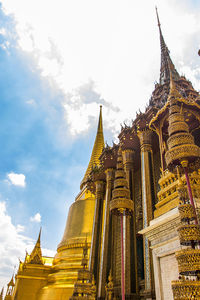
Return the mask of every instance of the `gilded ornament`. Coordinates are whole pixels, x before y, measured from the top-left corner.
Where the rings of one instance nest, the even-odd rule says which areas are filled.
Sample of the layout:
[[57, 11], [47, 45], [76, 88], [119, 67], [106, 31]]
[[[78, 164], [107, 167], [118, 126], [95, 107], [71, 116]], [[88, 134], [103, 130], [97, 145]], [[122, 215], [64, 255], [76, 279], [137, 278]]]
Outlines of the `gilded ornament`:
[[131, 212], [133, 212], [133, 202], [132, 200], [124, 199], [115, 199], [110, 202], [110, 211], [119, 210], [117, 211], [125, 210]]
[[125, 188], [116, 188], [118, 189], [114, 189], [112, 195], [113, 195], [113, 199], [116, 199], [121, 197], [126, 198], [130, 198], [130, 193], [129, 189]]
[[174, 300], [183, 300], [196, 299], [200, 299], [200, 281], [181, 280], [179, 281], [172, 281], [172, 288], [173, 292]]
[[200, 225], [194, 224], [188, 224], [184, 225], [180, 225], [177, 230], [178, 232], [181, 245], [191, 245], [191, 243], [198, 243], [198, 242], [200, 239]]
[[196, 145], [189, 144], [187, 145], [183, 145], [175, 147], [167, 151], [165, 155], [166, 162], [168, 166], [171, 164], [172, 164], [179, 161], [185, 158], [190, 157], [191, 159], [193, 158], [200, 157], [200, 148]]
[[180, 215], [181, 221], [187, 221], [195, 219], [195, 214], [194, 207], [190, 204], [181, 204], [183, 205], [179, 205], [179, 207], [178, 207]]
[[177, 133], [178, 132], [188, 132], [189, 130], [187, 123], [183, 122], [174, 122], [176, 123], [172, 123], [169, 125], [168, 132], [170, 136], [173, 134]]
[[182, 249], [184, 250], [177, 251], [176, 254], [176, 258], [178, 263], [179, 273], [182, 275], [198, 275], [196, 274], [200, 273], [200, 249]]
[[170, 137], [169, 138], [167, 142], [169, 148], [172, 148], [179, 145], [186, 144], [194, 144], [194, 137], [192, 135], [188, 135], [188, 133], [179, 133], [175, 134]]

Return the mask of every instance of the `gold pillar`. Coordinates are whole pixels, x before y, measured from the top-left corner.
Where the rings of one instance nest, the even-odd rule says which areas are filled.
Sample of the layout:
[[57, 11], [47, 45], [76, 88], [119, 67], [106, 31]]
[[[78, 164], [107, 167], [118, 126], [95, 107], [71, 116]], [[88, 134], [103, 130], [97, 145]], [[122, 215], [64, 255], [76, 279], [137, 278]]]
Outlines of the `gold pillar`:
[[[134, 150], [130, 149], [127, 149], [122, 152], [123, 158], [124, 168], [126, 173], [126, 177], [129, 186], [131, 199], [133, 200], [133, 216], [128, 216], [126, 219], [126, 230], [127, 228], [126, 235], [126, 241], [129, 241], [129, 246], [127, 243], [126, 248], [126, 263], [125, 267], [126, 277], [126, 288], [131, 291], [130, 292], [138, 294], [138, 282], [137, 259], [137, 255], [136, 232], [136, 225], [135, 206], [134, 183]], [[129, 267], [133, 265], [134, 266], [133, 268]], [[130, 243], [131, 240], [131, 245]]]
[[101, 180], [99, 180], [95, 182], [96, 190], [96, 197], [94, 218], [93, 225], [92, 237], [89, 264], [89, 269], [94, 275], [96, 281], [97, 287], [98, 285], [98, 280], [97, 276], [99, 267], [100, 251], [101, 236], [101, 232], [102, 224], [101, 226], [103, 210], [104, 189], [104, 182]]
[[104, 216], [103, 233], [103, 237], [100, 262], [99, 276], [98, 297], [99, 298], [105, 297], [105, 290], [107, 273], [110, 271], [110, 262], [112, 262], [108, 260], [108, 255], [109, 255], [108, 251], [109, 243], [112, 240], [109, 240], [111, 234], [110, 229], [110, 218], [111, 218], [110, 214], [110, 210], [109, 208], [110, 202], [112, 195], [112, 190], [114, 177], [114, 173], [112, 168], [110, 168], [106, 170], [106, 191], [105, 212]]
[[[153, 217], [152, 206], [152, 194], [154, 192], [151, 182], [150, 174], [151, 174], [150, 168], [153, 168], [152, 145], [152, 130], [146, 129], [139, 132], [138, 135], [140, 140], [141, 156], [141, 170], [142, 192], [143, 218], [143, 228], [148, 227], [150, 221]], [[151, 296], [153, 288], [152, 271], [153, 273], [152, 263], [152, 259], [150, 251], [149, 242], [146, 236], [143, 240], [144, 254], [144, 264], [145, 286], [145, 291], [147, 298], [151, 299]]]

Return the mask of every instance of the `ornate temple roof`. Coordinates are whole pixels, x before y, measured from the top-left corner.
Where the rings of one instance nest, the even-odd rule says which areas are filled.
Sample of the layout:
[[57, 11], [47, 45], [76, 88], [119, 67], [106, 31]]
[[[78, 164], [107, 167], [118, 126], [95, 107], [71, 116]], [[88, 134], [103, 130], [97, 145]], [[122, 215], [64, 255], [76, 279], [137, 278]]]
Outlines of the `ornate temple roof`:
[[27, 263], [36, 264], [43, 264], [42, 258], [41, 245], [40, 241], [41, 235], [41, 228], [40, 230], [37, 241], [34, 248], [31, 253]]
[[100, 106], [100, 110], [98, 126], [97, 132], [93, 148], [90, 160], [86, 171], [80, 186], [82, 190], [82, 188], [86, 182], [89, 175], [95, 165], [99, 165], [99, 158], [101, 154], [104, 147], [104, 138], [103, 131], [102, 112], [102, 106]]
[[168, 98], [170, 87], [170, 71], [171, 69], [172, 77], [177, 89], [183, 98], [187, 98], [189, 100], [193, 102], [200, 102], [199, 93], [193, 88], [192, 83], [188, 80], [182, 75], [180, 76], [170, 56], [170, 52], [165, 42], [162, 32], [159, 18], [157, 8], [156, 13], [158, 24], [160, 40], [161, 55], [160, 74], [159, 83], [156, 83], [148, 104], [146, 107], [145, 113], [141, 113], [137, 114], [136, 118], [133, 122], [133, 125], [137, 124], [137, 123], [143, 116], [146, 120], [148, 124], [160, 109], [161, 110], [166, 105]]

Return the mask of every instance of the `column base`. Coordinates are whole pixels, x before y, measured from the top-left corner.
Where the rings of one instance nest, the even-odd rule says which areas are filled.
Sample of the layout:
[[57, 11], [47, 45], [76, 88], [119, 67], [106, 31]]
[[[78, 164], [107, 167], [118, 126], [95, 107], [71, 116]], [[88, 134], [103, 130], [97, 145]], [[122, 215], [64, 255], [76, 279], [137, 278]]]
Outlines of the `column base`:
[[156, 291], [149, 290], [145, 290], [141, 292], [140, 293], [140, 299], [151, 300], [155, 300], [156, 299], [155, 292]]
[[[131, 294], [129, 295], [125, 295], [125, 300], [140, 300], [141, 298], [141, 296], [136, 294]], [[104, 300], [107, 298], [105, 297], [98, 297], [97, 300]], [[121, 296], [118, 296], [117, 299], [121, 299]], [[112, 300], [113, 299], [115, 299], [117, 298], [113, 296]]]

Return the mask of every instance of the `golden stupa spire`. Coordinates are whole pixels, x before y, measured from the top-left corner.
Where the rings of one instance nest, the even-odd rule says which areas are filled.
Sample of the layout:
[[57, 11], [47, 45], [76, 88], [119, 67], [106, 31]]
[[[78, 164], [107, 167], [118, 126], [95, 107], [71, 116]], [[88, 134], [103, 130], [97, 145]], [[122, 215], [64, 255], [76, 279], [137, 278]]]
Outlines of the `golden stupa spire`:
[[43, 264], [42, 259], [41, 244], [40, 240], [41, 238], [41, 227], [40, 230], [37, 241], [33, 250], [32, 251], [31, 255], [30, 253], [30, 259], [29, 257], [28, 263], [35, 264]]
[[99, 164], [99, 158], [101, 154], [104, 147], [104, 138], [103, 131], [102, 112], [102, 106], [100, 106], [100, 110], [98, 126], [96, 137], [91, 156], [88, 166], [83, 179], [80, 186], [82, 188], [86, 182], [89, 175], [92, 169], [92, 167]]

